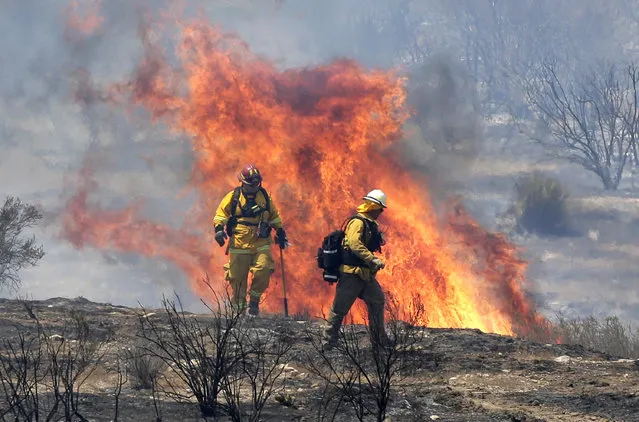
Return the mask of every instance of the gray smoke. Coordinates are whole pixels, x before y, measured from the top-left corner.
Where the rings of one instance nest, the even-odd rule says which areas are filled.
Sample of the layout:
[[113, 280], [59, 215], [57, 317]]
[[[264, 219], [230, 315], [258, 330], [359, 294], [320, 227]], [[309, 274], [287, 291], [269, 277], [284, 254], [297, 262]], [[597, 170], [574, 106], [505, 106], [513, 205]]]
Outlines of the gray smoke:
[[459, 193], [482, 146], [482, 130], [480, 116], [477, 106], [475, 88], [462, 65], [443, 55], [435, 55], [410, 69], [407, 101], [414, 111], [406, 130], [406, 138], [401, 147], [406, 166], [426, 176], [430, 193], [434, 199], [445, 199]]

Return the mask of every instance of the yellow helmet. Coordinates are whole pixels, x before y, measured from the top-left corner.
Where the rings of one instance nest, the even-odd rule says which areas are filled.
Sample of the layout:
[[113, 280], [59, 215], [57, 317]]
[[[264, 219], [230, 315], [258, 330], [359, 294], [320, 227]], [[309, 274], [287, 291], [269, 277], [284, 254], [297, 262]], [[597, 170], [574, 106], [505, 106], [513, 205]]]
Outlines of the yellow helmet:
[[382, 206], [383, 208], [387, 208], [387, 199], [386, 195], [382, 190], [378, 189], [375, 189], [371, 191], [365, 196], [361, 199], [367, 200]]

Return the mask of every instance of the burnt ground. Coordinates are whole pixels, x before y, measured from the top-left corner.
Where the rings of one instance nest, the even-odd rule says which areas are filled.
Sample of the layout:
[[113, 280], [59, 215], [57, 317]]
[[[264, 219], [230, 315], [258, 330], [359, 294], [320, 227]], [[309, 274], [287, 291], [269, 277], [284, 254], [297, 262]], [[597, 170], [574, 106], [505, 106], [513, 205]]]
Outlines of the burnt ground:
[[[639, 367], [636, 361], [620, 359], [576, 346], [539, 344], [473, 330], [418, 328], [415, 344], [396, 352], [410, 362], [396, 374], [387, 415], [388, 421], [639, 421]], [[71, 300], [56, 298], [32, 303], [34, 313], [54, 338], [72, 310], [84, 314], [94, 338], [106, 338], [106, 332], [115, 335], [104, 347], [104, 357], [80, 389], [79, 409], [88, 420], [103, 421], [114, 420], [114, 391], [117, 384], [116, 363], [122, 351], [134, 349], [142, 340], [138, 335], [141, 309], [93, 303], [81, 298]], [[329, 408], [319, 402], [324, 390], [322, 381], [309, 370], [309, 362], [321, 363], [319, 352], [313, 347], [314, 335], [321, 328], [318, 322], [266, 315], [246, 322], [249, 329], [284, 333], [294, 342], [283, 369], [283, 376], [277, 384], [277, 390], [267, 401], [260, 420], [285, 421], [305, 421], [320, 420], [320, 410]], [[156, 415], [151, 389], [137, 388], [129, 382], [123, 384], [119, 407], [119, 421], [156, 421]], [[34, 325], [22, 302], [0, 299], [0, 343], [4, 343], [2, 353], [6, 357], [6, 343], [33, 329]], [[162, 396], [157, 403], [163, 421], [203, 421], [196, 403], [180, 403]], [[347, 370], [350, 364], [337, 350], [327, 355], [337, 367]], [[146, 312], [146, 317], [161, 325], [166, 323], [163, 309]], [[342, 421], [356, 420], [347, 402], [336, 419]], [[355, 327], [355, 336], [367, 337], [365, 329]], [[0, 391], [0, 415], [7, 406]], [[188, 315], [204, 322], [212, 316]]]

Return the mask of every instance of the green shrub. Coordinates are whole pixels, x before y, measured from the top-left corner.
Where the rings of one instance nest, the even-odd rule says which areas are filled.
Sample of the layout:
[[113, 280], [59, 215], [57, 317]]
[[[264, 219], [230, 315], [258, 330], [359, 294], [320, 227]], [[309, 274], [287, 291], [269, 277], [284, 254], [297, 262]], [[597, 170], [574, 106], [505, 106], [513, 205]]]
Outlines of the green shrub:
[[569, 222], [569, 215], [567, 207], [568, 192], [557, 179], [544, 175], [538, 171], [531, 174], [520, 177], [515, 184], [515, 198], [512, 210], [516, 220], [518, 231], [549, 235], [567, 235], [572, 233]]

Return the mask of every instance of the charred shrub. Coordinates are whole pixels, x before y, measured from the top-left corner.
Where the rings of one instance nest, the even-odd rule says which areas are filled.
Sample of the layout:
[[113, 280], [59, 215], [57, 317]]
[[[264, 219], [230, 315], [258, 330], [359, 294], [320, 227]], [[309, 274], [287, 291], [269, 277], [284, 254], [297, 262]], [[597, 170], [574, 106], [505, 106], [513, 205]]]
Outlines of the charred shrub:
[[132, 350], [127, 351], [127, 361], [128, 361], [130, 381], [133, 388], [138, 389], [151, 389], [155, 387], [158, 380], [166, 368], [166, 365], [163, 361], [139, 348], [135, 348]]
[[552, 235], [565, 236], [573, 233], [569, 220], [569, 214], [567, 205], [568, 193], [564, 186], [556, 179], [545, 175], [539, 172], [534, 173], [520, 177], [515, 184], [515, 198], [512, 210], [516, 223], [517, 231], [545, 235]]

